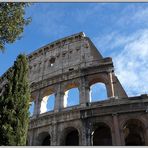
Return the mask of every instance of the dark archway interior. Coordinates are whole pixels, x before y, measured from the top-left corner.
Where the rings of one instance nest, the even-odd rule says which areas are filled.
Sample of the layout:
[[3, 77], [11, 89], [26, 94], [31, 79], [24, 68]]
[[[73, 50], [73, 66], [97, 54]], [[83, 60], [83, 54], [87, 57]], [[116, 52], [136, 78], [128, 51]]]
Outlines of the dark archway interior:
[[79, 135], [77, 130], [72, 130], [74, 131], [69, 132], [66, 137], [65, 141], [65, 145], [68, 146], [78, 146], [79, 144]]
[[50, 140], [50, 135], [49, 135], [45, 137], [42, 143], [42, 146], [50, 146], [52, 144], [50, 142], [51, 138]]
[[105, 125], [100, 125], [100, 127], [99, 125], [95, 131], [94, 130], [93, 139], [93, 145], [96, 146], [111, 146], [112, 145], [112, 141], [111, 132], [109, 127]]
[[130, 133], [130, 135], [129, 133], [125, 140], [126, 146], [135, 146], [142, 145], [140, 146], [144, 145], [141, 138], [139, 134]]
[[143, 146], [145, 144], [144, 139], [144, 134], [143, 130], [144, 131], [141, 124], [139, 122], [135, 120], [135, 121], [128, 122], [125, 127], [124, 129], [125, 137], [125, 145], [128, 146], [141, 146], [139, 145]]

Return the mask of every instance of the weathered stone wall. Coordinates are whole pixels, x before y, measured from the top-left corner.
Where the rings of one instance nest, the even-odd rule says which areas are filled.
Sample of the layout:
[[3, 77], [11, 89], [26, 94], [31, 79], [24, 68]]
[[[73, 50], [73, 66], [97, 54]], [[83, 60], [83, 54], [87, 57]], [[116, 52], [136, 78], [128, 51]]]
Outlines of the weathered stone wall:
[[[136, 119], [140, 121], [144, 124], [145, 138], [145, 145], [148, 145], [147, 141], [148, 137], [148, 127], [147, 129], [148, 117], [147, 112], [146, 112], [148, 104], [148, 97], [142, 98], [142, 96], [135, 98], [119, 99], [118, 102], [115, 98], [113, 99], [104, 101], [96, 103], [92, 103], [88, 104], [88, 106], [84, 108], [79, 106], [70, 108], [57, 113], [47, 113], [31, 120], [30, 125], [29, 131], [30, 139], [29, 144], [32, 145], [41, 145], [43, 140], [41, 139], [40, 135], [45, 132], [49, 133], [51, 136], [51, 145], [62, 145], [62, 142], [67, 132], [66, 129], [69, 128], [74, 128], [78, 130], [79, 132], [79, 145], [92, 145], [92, 132], [96, 129], [96, 125], [100, 123], [104, 123], [104, 124], [108, 125], [111, 131], [112, 141], [112, 145], [125, 145], [124, 136], [124, 127], [125, 123], [132, 119]], [[104, 133], [99, 133], [102, 134]]]

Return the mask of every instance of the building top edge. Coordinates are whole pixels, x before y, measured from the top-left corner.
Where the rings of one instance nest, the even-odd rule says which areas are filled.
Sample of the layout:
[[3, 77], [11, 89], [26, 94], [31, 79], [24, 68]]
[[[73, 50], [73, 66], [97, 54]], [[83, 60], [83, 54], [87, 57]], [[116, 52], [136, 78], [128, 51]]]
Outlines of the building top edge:
[[83, 32], [78, 32], [80, 33], [73, 34], [59, 39], [54, 41], [39, 48], [35, 50], [26, 56], [28, 57], [28, 58], [34, 54], [38, 53], [39, 52], [43, 52], [41, 51], [45, 49], [46, 51], [46, 47], [51, 46], [51, 47], [55, 45], [59, 44], [63, 42], [63, 43], [67, 41], [68, 40], [72, 39], [73, 38], [79, 37], [83, 38], [86, 37], [85, 33]]

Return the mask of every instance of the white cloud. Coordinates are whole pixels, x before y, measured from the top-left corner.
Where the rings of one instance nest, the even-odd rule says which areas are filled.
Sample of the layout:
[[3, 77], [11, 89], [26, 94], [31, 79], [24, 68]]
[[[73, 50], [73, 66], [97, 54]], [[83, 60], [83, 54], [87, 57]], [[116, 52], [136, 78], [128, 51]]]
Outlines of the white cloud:
[[[109, 24], [111, 25], [111, 29], [107, 30], [109, 28], [107, 28], [105, 33], [99, 34], [99, 32], [98, 31], [99, 36], [95, 36], [94, 39], [93, 39], [97, 47], [103, 50], [103, 52], [105, 52], [104, 50], [113, 50], [116, 48], [126, 44], [130, 41], [134, 41], [133, 40], [137, 34], [137, 30], [138, 32], [139, 28], [147, 28], [148, 26], [148, 20], [147, 22], [148, 14], [148, 7], [145, 8], [140, 5], [132, 4], [129, 5], [125, 7], [121, 7], [124, 8], [118, 13], [121, 15], [111, 15], [110, 17], [111, 20], [114, 19], [114, 24]], [[132, 32], [136, 32], [133, 36], [127, 36]], [[115, 4], [114, 6], [116, 6]], [[96, 10], [95, 8], [94, 10]]]
[[113, 57], [115, 66], [115, 70], [117, 75], [119, 79], [123, 85], [129, 96], [135, 95], [139, 95], [143, 93], [148, 93], [148, 29], [144, 29], [146, 30], [141, 30], [136, 33], [129, 36], [128, 38], [132, 38], [132, 40], [128, 40], [123, 47], [123, 51], [120, 54]]
[[135, 24], [133, 25], [138, 24], [136, 25], [140, 24], [145, 23], [142, 25], [147, 24], [148, 12], [148, 8], [146, 7], [147, 8], [142, 7], [139, 5], [129, 5], [129, 6], [124, 8], [121, 13], [121, 17], [118, 19], [117, 24], [121, 26], [127, 25], [131, 25]]

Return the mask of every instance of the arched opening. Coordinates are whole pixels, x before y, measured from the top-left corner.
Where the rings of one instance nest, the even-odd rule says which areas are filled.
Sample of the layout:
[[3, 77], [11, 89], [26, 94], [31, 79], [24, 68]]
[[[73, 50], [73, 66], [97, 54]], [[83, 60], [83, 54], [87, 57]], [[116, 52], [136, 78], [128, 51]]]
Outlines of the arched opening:
[[39, 146], [50, 146], [51, 144], [51, 137], [48, 132], [43, 132], [38, 135], [37, 144]]
[[29, 111], [30, 115], [28, 116], [32, 117], [34, 112], [35, 104], [33, 100], [31, 103], [30, 101]]
[[53, 94], [48, 97], [47, 106], [46, 105], [47, 109], [47, 113], [49, 111], [52, 111], [54, 109], [55, 95], [56, 94]]
[[53, 94], [46, 96], [42, 99], [40, 111], [41, 114], [46, 112], [51, 111], [54, 109], [55, 95], [56, 94]]
[[96, 83], [90, 86], [90, 102], [100, 101], [103, 100], [107, 99], [107, 94], [106, 87], [104, 83], [99, 83], [101, 82], [97, 83]]
[[79, 104], [79, 89], [77, 88], [74, 88], [70, 89], [65, 92], [64, 99], [64, 107], [67, 107], [77, 105]]
[[144, 134], [143, 124], [141, 123], [142, 122], [136, 119], [132, 119], [128, 121], [127, 122], [124, 127], [124, 131], [125, 145], [128, 146], [138, 146], [142, 145], [141, 146], [145, 145]]
[[112, 144], [112, 140], [110, 126], [109, 128], [106, 124], [102, 123], [99, 123], [101, 124], [96, 125], [96, 128], [92, 134], [92, 145], [97, 146], [111, 146]]
[[49, 134], [48, 136], [47, 136], [43, 139], [42, 146], [50, 146], [51, 144], [51, 138]]
[[68, 146], [78, 146], [79, 144], [79, 133], [77, 129], [72, 127], [65, 129], [63, 134], [61, 138], [62, 138], [61, 145]]
[[78, 146], [79, 144], [79, 140], [78, 131], [76, 130], [75, 130], [71, 131], [71, 132], [67, 134], [65, 142], [66, 147], [67, 146]]

